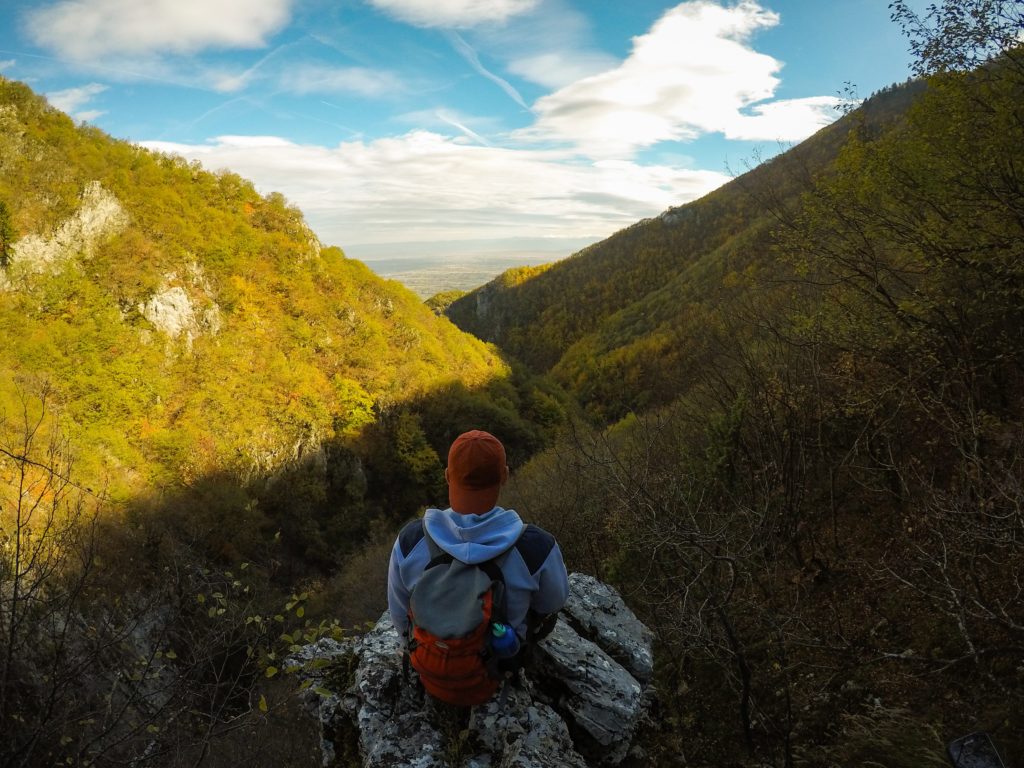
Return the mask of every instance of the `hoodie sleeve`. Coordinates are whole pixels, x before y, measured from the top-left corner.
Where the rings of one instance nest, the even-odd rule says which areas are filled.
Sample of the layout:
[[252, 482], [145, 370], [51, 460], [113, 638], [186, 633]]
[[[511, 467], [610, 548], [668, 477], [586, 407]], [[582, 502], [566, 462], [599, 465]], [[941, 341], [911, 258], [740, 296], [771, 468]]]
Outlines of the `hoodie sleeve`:
[[564, 605], [567, 599], [569, 589], [567, 572], [560, 549], [556, 543], [551, 550], [537, 574], [539, 588], [531, 602], [531, 609], [541, 614], [552, 614], [560, 610]]
[[401, 565], [403, 558], [400, 541], [396, 540], [390, 556], [388, 575], [388, 607], [394, 625], [404, 648], [405, 647], [408, 628], [408, 614], [410, 590], [404, 584], [401, 573]]
[[411, 592], [426, 564], [427, 550], [422, 544], [424, 533], [423, 521], [417, 519], [406, 524], [399, 533], [391, 552], [388, 574], [388, 607], [395, 627], [404, 648], [407, 643], [407, 634], [409, 627], [408, 615]]

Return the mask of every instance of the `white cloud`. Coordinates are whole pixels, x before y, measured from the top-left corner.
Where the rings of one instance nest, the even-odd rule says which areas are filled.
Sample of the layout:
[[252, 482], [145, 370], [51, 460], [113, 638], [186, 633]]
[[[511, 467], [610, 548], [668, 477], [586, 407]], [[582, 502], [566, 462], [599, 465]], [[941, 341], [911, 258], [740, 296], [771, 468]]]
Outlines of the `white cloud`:
[[799, 99], [783, 100], [754, 105], [749, 109], [755, 114], [751, 116], [741, 114], [734, 118], [724, 129], [725, 138], [739, 140], [759, 140], [770, 138], [785, 142], [801, 141], [815, 130], [834, 121], [838, 115], [835, 107], [842, 100], [829, 96], [818, 96]]
[[437, 116], [440, 121], [460, 131], [464, 137], [477, 143], [488, 147], [493, 146], [488, 140], [473, 130], [444, 111], [439, 109]]
[[727, 137], [755, 140], [801, 140], [836, 117], [829, 109], [837, 100], [827, 97], [768, 103], [779, 84], [777, 74], [783, 65], [773, 57], [756, 52], [748, 43], [754, 32], [777, 25], [780, 16], [749, 0], [727, 8], [707, 0], [682, 3], [664, 14], [648, 33], [634, 39], [631, 55], [617, 68], [577, 81], [538, 100], [533, 108], [538, 117], [534, 125], [519, 132], [519, 138], [572, 143], [591, 156], [629, 157], [638, 149], [664, 141], [691, 140], [704, 133], [723, 132]]
[[16, 60], [12, 59], [6, 60], [0, 60], [0, 71], [3, 71], [16, 65]]
[[644, 165], [626, 161], [583, 162], [559, 152], [482, 146], [424, 131], [413, 131], [406, 135], [367, 142], [347, 142], [333, 148], [297, 145], [277, 137], [220, 137], [203, 146], [147, 142], [143, 145], [199, 160], [209, 169], [229, 168], [253, 180], [262, 191], [278, 190], [301, 208], [324, 242], [336, 244], [411, 241], [434, 242], [439, 256], [450, 240], [549, 237], [601, 238], [641, 218], [701, 196], [729, 179], [721, 173]]
[[278, 78], [278, 86], [297, 95], [318, 94], [336, 94], [345, 93], [371, 97], [399, 93], [403, 88], [401, 81], [392, 73], [360, 67], [334, 67], [317, 64], [290, 65], [282, 70]]
[[432, 27], [464, 28], [486, 23], [502, 23], [511, 17], [532, 10], [541, 0], [370, 0], [370, 3], [379, 9], [405, 22], [419, 26]]
[[100, 110], [88, 110], [76, 113], [73, 116], [76, 120], [90, 122], [103, 115], [106, 114], [106, 111]]
[[619, 63], [611, 57], [596, 51], [550, 50], [517, 58], [509, 63], [509, 71], [530, 81], [549, 88], [559, 88], [614, 67]]
[[26, 15], [26, 29], [34, 42], [63, 56], [80, 61], [88, 61], [107, 56], [151, 57], [166, 53], [189, 54], [208, 48], [255, 48], [265, 45], [266, 37], [280, 29], [288, 21], [292, 0], [145, 0], [64, 0], [32, 11]]
[[240, 72], [228, 72], [216, 69], [209, 69], [204, 74], [202, 79], [209, 83], [212, 89], [220, 93], [235, 93], [244, 90], [251, 82], [251, 74], [248, 70]]
[[54, 107], [66, 113], [71, 114], [86, 104], [99, 94], [107, 90], [107, 86], [97, 83], [91, 83], [86, 85], [48, 93], [46, 95], [48, 102]]

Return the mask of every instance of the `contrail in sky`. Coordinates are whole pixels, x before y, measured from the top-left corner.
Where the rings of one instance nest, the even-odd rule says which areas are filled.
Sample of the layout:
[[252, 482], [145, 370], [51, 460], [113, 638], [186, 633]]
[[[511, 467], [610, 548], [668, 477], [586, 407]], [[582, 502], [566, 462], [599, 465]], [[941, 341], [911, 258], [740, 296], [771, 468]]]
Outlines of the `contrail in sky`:
[[436, 112], [436, 117], [443, 122], [455, 128], [463, 133], [463, 134], [484, 146], [490, 147], [494, 146], [482, 136], [452, 117], [441, 109]]
[[510, 83], [486, 69], [480, 61], [476, 52], [457, 32], [449, 31], [447, 35], [451, 43], [457, 52], [464, 57], [477, 73], [497, 84], [519, 105], [525, 110], [530, 111], [530, 109], [516, 89]]

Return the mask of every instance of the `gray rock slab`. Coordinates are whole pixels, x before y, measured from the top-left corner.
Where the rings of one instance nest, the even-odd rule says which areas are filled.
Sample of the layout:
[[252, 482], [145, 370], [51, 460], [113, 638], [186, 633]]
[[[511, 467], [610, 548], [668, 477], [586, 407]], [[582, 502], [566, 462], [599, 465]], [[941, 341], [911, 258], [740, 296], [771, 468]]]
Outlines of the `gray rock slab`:
[[649, 681], [653, 673], [653, 634], [632, 612], [615, 589], [586, 574], [574, 573], [569, 576], [570, 595], [562, 612], [581, 634], [591, 639], [632, 674], [635, 678], [644, 683]]
[[536, 656], [536, 677], [539, 686], [554, 691], [555, 706], [571, 724], [578, 735], [576, 746], [590, 761], [600, 765], [618, 765], [628, 752], [632, 737], [644, 712], [645, 701], [641, 684], [629, 672], [594, 643], [580, 636], [565, 621], [559, 620], [551, 634], [538, 644]]
[[346, 766], [356, 745], [364, 768], [442, 768], [582, 768], [618, 765], [629, 752], [631, 741], [649, 702], [643, 683], [610, 654], [616, 654], [649, 676], [651, 635], [610, 587], [588, 577], [570, 576], [572, 597], [551, 634], [534, 649], [533, 660], [526, 670], [487, 703], [455, 716], [427, 697], [415, 677], [403, 664], [401, 642], [386, 611], [369, 634], [341, 641], [322, 640], [301, 649], [288, 659], [288, 667], [310, 682], [303, 697], [307, 707], [321, 722], [323, 764], [328, 767], [341, 764], [340, 752], [346, 751]]

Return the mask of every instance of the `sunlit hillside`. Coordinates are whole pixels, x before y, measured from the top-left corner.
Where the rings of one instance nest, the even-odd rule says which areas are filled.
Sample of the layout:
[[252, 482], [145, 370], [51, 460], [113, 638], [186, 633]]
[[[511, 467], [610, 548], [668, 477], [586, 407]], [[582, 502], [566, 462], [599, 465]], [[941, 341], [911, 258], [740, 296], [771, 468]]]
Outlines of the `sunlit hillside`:
[[410, 399], [454, 380], [470, 388], [509, 372], [492, 351], [435, 316], [408, 290], [380, 279], [336, 248], [321, 246], [298, 212], [279, 195], [260, 196], [246, 180], [227, 172], [210, 174], [177, 158], [161, 156], [77, 125], [18, 83], [0, 80], [0, 206], [5, 224], [0, 291], [0, 378], [8, 413], [16, 390], [31, 393], [44, 386], [81, 451], [90, 483], [109, 482], [121, 492], [156, 482], [165, 484], [220, 468], [265, 472], [334, 436], [353, 433], [374, 419], [374, 409]]

